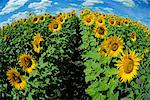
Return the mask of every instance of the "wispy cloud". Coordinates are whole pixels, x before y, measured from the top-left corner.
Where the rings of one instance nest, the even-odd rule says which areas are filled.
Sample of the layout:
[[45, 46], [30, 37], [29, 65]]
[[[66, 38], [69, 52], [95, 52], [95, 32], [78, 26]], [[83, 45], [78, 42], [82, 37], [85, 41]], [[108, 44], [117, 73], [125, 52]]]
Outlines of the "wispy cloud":
[[29, 4], [28, 8], [30, 8], [34, 10], [45, 9], [47, 8], [45, 7], [51, 6], [52, 1], [48, 0], [41, 0], [41, 2], [34, 2]]
[[0, 13], [0, 15], [6, 14], [14, 11], [18, 9], [24, 5], [28, 0], [9, 0], [6, 5], [2, 10]]
[[103, 10], [106, 11], [111, 14], [113, 13], [113, 9], [108, 7], [104, 7]]
[[81, 4], [84, 6], [93, 6], [94, 4], [105, 3], [101, 0], [83, 0], [85, 1]]
[[74, 3], [70, 3], [70, 5], [75, 7], [80, 6]]
[[143, 0], [144, 3], [149, 4], [148, 0]]
[[54, 5], [58, 5], [59, 3], [58, 2], [54, 2]]
[[11, 17], [12, 20], [17, 20], [23, 18], [27, 18], [29, 16], [27, 11], [23, 12], [18, 12], [17, 14], [13, 14]]
[[79, 11], [81, 9], [73, 7], [69, 7], [67, 8], [60, 8], [58, 12], [57, 10], [56, 13], [61, 13], [59, 12], [65, 13], [69, 12], [73, 10]]
[[15, 20], [17, 20], [23, 18], [27, 18], [29, 16], [27, 11], [23, 12], [19, 12], [15, 14], [14, 14], [9, 18], [7, 18], [9, 19], [0, 23], [0, 27], [2, 27], [2, 26], [7, 24], [8, 22], [8, 24], [14, 21]]
[[114, 1], [122, 3], [124, 6], [129, 7], [134, 7], [135, 6], [135, 2], [132, 0], [112, 0]]

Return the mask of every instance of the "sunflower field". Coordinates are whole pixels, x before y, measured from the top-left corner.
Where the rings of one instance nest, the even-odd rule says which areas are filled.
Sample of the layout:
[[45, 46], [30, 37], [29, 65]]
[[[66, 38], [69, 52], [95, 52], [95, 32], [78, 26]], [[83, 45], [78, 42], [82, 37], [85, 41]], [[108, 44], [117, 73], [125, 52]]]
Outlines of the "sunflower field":
[[25, 99], [30, 100], [39, 99], [46, 100], [44, 99], [53, 100], [67, 100], [112, 100], [127, 99], [146, 100], [150, 99], [150, 31], [148, 27], [139, 22], [133, 21], [129, 18], [123, 18], [123, 17], [111, 14], [106, 14], [99, 12], [93, 12], [89, 9], [86, 8], [81, 11], [79, 15], [74, 10], [68, 13], [60, 13], [55, 16], [47, 13], [39, 15], [34, 15], [30, 14], [30, 17], [22, 19], [16, 20], [10, 24], [4, 26], [0, 30], [0, 99], [12, 99], [16, 100]]

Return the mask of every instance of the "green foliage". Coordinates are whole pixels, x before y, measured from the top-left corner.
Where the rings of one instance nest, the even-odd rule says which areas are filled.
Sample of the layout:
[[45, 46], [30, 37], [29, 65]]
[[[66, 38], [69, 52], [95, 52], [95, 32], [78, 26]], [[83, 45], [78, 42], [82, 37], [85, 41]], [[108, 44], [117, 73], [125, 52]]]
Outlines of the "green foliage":
[[[0, 70], [0, 90], [1, 98], [10, 98], [15, 100], [24, 99], [30, 100], [39, 99], [54, 99], [59, 98], [60, 94], [60, 85], [64, 77], [60, 75], [60, 71], [62, 71], [64, 65], [60, 67], [60, 64], [66, 61], [71, 60], [72, 55], [73, 55], [76, 41], [78, 34], [78, 19], [75, 15], [71, 16], [62, 24], [62, 29], [58, 32], [52, 32], [50, 31], [48, 25], [53, 21], [48, 16], [43, 14], [39, 16], [44, 16], [45, 20], [42, 22], [32, 23], [32, 20], [36, 15], [30, 17], [26, 19], [27, 21], [22, 23], [22, 19], [14, 22], [10, 25], [6, 26], [5, 27], [4, 29], [0, 30]], [[27, 83], [27, 85], [24, 90], [18, 90], [11, 86], [8, 80], [7, 79], [6, 72], [9, 67], [16, 67], [17, 69], [21, 74], [21, 75], [25, 75], [25, 79]], [[34, 58], [36, 62], [36, 66], [34, 70], [30, 73], [25, 73], [21, 67], [19, 67], [19, 55], [22, 54], [30, 54]], [[38, 33], [40, 33], [44, 40], [40, 44], [41, 48], [40, 53], [36, 53], [33, 48], [33, 43], [32, 45], [33, 37]]]
[[[150, 88], [149, 81], [149, 76], [150, 70], [149, 66], [150, 62], [150, 53], [144, 53], [144, 50], [150, 50], [150, 43], [149, 39], [150, 35], [143, 31], [145, 29], [143, 29], [138, 26], [134, 26], [130, 23], [129, 26], [123, 25], [123, 24], [119, 26], [115, 25], [113, 26], [109, 25], [109, 15], [107, 16], [105, 20], [106, 21], [104, 25], [106, 26], [107, 33], [104, 38], [105, 39], [98, 38], [95, 37], [94, 28], [95, 27], [99, 25], [95, 24], [90, 26], [86, 26], [82, 21], [80, 24], [82, 30], [81, 35], [82, 43], [80, 47], [83, 51], [82, 55], [83, 63], [85, 67], [84, 71], [85, 75], [85, 80], [89, 86], [86, 90], [86, 93], [92, 97], [92, 100], [107, 100], [105, 99], [112, 100], [117, 100], [122, 98], [127, 99], [136, 99], [141, 100], [139, 99], [144, 99], [144, 100], [149, 98]], [[140, 56], [144, 55], [140, 63], [139, 70], [138, 69], [137, 74], [135, 77], [131, 82], [127, 83], [121, 83], [119, 80], [118, 75], [118, 71], [117, 66], [115, 66], [120, 57], [120, 54], [118, 57], [104, 56], [97, 50], [101, 47], [101, 43], [106, 39], [110, 37], [110, 36], [114, 36], [118, 37], [123, 38], [123, 47], [124, 45], [123, 51], [126, 52], [131, 50], [135, 50], [136, 54], [137, 52], [139, 57]], [[129, 33], [133, 32], [134, 31], [136, 32], [136, 36], [137, 38], [135, 42], [131, 41], [131, 34]], [[112, 17], [113, 19], [113, 14]]]

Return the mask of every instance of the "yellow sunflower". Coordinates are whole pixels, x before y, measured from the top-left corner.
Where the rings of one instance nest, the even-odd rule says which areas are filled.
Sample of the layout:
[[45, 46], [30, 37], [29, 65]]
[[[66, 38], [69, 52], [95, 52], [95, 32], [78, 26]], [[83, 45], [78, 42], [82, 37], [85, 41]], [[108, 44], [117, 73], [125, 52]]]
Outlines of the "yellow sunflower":
[[122, 21], [119, 17], [116, 21], [116, 25], [119, 26], [121, 26], [122, 22]]
[[39, 22], [44, 22], [45, 20], [45, 16], [43, 15], [41, 15], [39, 17], [38, 16]]
[[21, 54], [19, 57], [19, 63], [20, 67], [24, 67], [22, 68], [26, 71], [25, 72], [29, 73], [32, 72], [32, 71], [35, 67], [35, 60], [28, 54]]
[[123, 52], [123, 47], [124, 49], [123, 43], [123, 39], [122, 39], [118, 37], [112, 37], [112, 36], [107, 39], [108, 44], [107, 42], [108, 46], [108, 50], [109, 48], [108, 55], [109, 55], [113, 57], [117, 57], [119, 54]]
[[100, 16], [102, 14], [99, 12], [92, 12], [96, 15], [94, 16]]
[[38, 16], [34, 16], [33, 18], [32, 16], [31, 22], [35, 24], [39, 21], [39, 20]]
[[87, 8], [85, 9], [80, 12], [80, 16], [83, 16], [85, 14], [90, 13], [90, 9]]
[[134, 30], [131, 34], [130, 39], [131, 37], [131, 41], [135, 42], [136, 40], [136, 32]]
[[101, 14], [100, 16], [105, 19], [107, 16], [106, 14]]
[[66, 19], [66, 15], [64, 14], [60, 15], [55, 19], [58, 20], [62, 25], [64, 23]]
[[32, 43], [33, 44], [33, 48], [35, 52], [39, 53], [41, 49], [40, 44], [41, 41], [45, 41], [44, 40], [42, 37], [42, 35], [41, 37], [39, 32], [38, 35], [37, 33], [35, 37], [34, 35], [34, 38], [32, 39], [34, 39]]
[[53, 32], [57, 32], [61, 30], [62, 26], [60, 22], [57, 20], [53, 20], [48, 26], [50, 31], [51, 30]]
[[72, 11], [71, 12], [72, 17], [74, 15], [76, 15], [76, 11], [74, 10]]
[[100, 38], [103, 39], [107, 33], [107, 29], [105, 25], [102, 25], [95, 27], [94, 31], [95, 35], [96, 38]]
[[92, 13], [89, 14], [84, 16], [82, 20], [83, 24], [85, 24], [87, 26], [92, 26], [90, 25], [94, 24], [95, 19], [95, 15]]
[[124, 22], [125, 26], [129, 26], [130, 22], [130, 19], [129, 18], [125, 18], [123, 22]]
[[109, 18], [109, 25], [114, 26], [116, 24], [116, 20], [113, 18]]
[[105, 24], [105, 19], [99, 16], [98, 16], [95, 23], [97, 24], [95, 25], [102, 26], [100, 25]]
[[132, 79], [133, 81], [133, 79], [137, 73], [138, 67], [140, 63], [141, 58], [138, 57], [136, 53], [135, 55], [135, 51], [130, 51], [130, 53], [128, 53], [122, 54], [124, 55], [120, 58], [122, 59], [118, 61], [116, 65], [119, 70], [118, 75], [122, 83], [123, 82], [128, 82], [126, 81], [130, 82]]
[[14, 68], [10, 68], [6, 73], [6, 74], [8, 78], [7, 78], [9, 81], [11, 85], [12, 86], [19, 90], [21, 90], [25, 88], [26, 86], [26, 80], [22, 77], [24, 76], [21, 76], [19, 72]]
[[106, 57], [108, 54], [108, 50], [106, 42], [106, 40], [104, 40], [101, 44], [100, 49], [99, 47], [98, 51], [100, 54], [101, 55]]

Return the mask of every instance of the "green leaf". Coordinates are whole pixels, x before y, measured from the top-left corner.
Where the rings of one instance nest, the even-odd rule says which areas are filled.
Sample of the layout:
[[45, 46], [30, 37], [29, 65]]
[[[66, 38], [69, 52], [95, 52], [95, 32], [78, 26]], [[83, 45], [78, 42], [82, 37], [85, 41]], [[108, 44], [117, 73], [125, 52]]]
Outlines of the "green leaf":
[[115, 94], [109, 91], [108, 92], [108, 99], [111, 100], [118, 100], [119, 92], [115, 93]]
[[102, 80], [99, 85], [100, 91], [104, 91], [108, 90], [109, 87], [106, 81], [107, 80]]
[[[105, 97], [100, 93], [96, 93], [92, 98], [92, 100], [105, 100]], [[117, 99], [113, 99], [111, 100], [115, 100]]]
[[108, 67], [103, 70], [105, 70], [104, 74], [105, 72], [106, 77], [109, 77], [113, 75], [116, 75], [118, 72], [117, 68], [110, 68]]
[[29, 92], [27, 99], [28, 100], [33, 100], [32, 96]]
[[116, 79], [112, 78], [112, 80], [111, 78], [108, 85], [110, 86], [110, 90], [109, 90], [112, 94], [113, 92], [113, 90], [118, 86], [118, 82], [120, 82]]
[[93, 50], [88, 52], [83, 56], [88, 59], [89, 58], [91, 58], [96, 61], [99, 61], [101, 58], [97, 51]]
[[96, 81], [92, 83], [86, 90], [86, 91], [90, 96], [94, 96], [95, 94], [99, 92], [99, 81]]
[[105, 64], [111, 61], [112, 58], [110, 57], [101, 57], [99, 61], [99, 64]]

